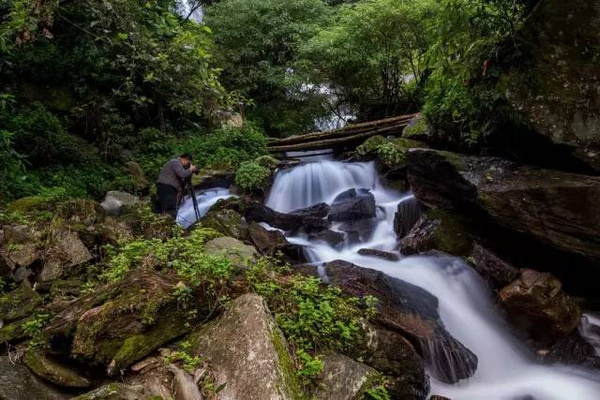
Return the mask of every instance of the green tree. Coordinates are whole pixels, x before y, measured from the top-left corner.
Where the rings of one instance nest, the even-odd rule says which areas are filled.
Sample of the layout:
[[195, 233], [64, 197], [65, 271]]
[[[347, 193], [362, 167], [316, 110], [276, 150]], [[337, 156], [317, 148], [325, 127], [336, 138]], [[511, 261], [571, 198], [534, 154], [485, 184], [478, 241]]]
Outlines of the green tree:
[[216, 56], [223, 68], [223, 82], [228, 89], [238, 91], [253, 99], [256, 105], [249, 111], [249, 115], [263, 123], [270, 133], [297, 133], [311, 127], [315, 118], [323, 114], [322, 94], [317, 88], [306, 86], [304, 78], [297, 73], [295, 63], [299, 60], [298, 51], [301, 45], [312, 37], [317, 27], [327, 21], [330, 9], [322, 0], [222, 0], [215, 5], [206, 9], [206, 21], [214, 33], [214, 39], [216, 46]]
[[334, 23], [318, 32], [303, 48], [303, 55], [312, 61], [307, 67], [312, 69], [310, 73], [318, 82], [330, 85], [340, 103], [348, 104], [358, 109], [360, 118], [370, 118], [395, 114], [418, 109], [419, 103], [418, 92], [427, 67], [427, 52], [428, 44], [426, 27], [424, 21], [432, 12], [432, 7], [427, 0], [410, 1], [382, 0], [372, 0], [342, 6]]

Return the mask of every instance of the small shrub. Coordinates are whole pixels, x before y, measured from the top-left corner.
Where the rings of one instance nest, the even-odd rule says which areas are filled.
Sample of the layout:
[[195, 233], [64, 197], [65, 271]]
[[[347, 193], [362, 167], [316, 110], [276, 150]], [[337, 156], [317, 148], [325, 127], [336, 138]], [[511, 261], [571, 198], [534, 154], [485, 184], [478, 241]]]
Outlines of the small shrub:
[[398, 165], [405, 161], [406, 155], [404, 151], [392, 143], [391, 142], [387, 142], [382, 144], [377, 147], [377, 154], [380, 161], [385, 165], [389, 167], [397, 166]]
[[22, 327], [25, 332], [30, 338], [28, 346], [31, 348], [41, 349], [45, 349], [48, 345], [48, 340], [43, 331], [44, 326], [49, 322], [52, 316], [50, 313], [44, 312], [39, 312], [34, 316], [23, 323]]
[[236, 171], [235, 184], [245, 192], [251, 192], [262, 188], [269, 178], [271, 174], [269, 169], [254, 162], [243, 162]]

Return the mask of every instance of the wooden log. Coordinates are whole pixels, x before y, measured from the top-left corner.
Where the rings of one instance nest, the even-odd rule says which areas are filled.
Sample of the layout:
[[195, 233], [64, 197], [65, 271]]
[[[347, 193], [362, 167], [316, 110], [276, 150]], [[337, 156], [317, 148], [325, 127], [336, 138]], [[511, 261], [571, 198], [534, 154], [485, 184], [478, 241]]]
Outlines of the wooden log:
[[313, 140], [321, 140], [344, 136], [353, 135], [388, 126], [406, 126], [409, 120], [418, 115], [418, 113], [414, 114], [406, 115], [351, 125], [349, 125], [343, 128], [327, 131], [314, 132], [282, 139], [275, 139], [268, 142], [268, 146], [281, 146], [302, 143]]
[[406, 122], [405, 124], [396, 126], [385, 127], [364, 132], [350, 136], [334, 138], [333, 139], [317, 140], [311, 141], [304, 143], [299, 143], [281, 146], [270, 146], [267, 148], [269, 152], [284, 152], [293, 151], [314, 150], [328, 148], [332, 148], [346, 142], [351, 142], [367, 138], [375, 135], [387, 133], [397, 132], [404, 127], [408, 125]]

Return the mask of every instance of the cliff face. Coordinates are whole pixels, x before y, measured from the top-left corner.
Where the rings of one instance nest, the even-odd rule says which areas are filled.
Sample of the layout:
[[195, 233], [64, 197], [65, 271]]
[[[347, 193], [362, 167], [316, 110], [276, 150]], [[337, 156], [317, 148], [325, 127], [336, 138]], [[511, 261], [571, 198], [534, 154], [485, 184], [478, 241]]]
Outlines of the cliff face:
[[600, 1], [575, 0], [567, 2], [560, 0], [542, 0], [526, 22], [516, 39], [517, 49], [527, 56], [518, 63], [513, 63], [498, 82], [498, 89], [503, 92], [514, 108], [524, 113], [532, 128], [549, 139], [555, 144], [565, 146], [573, 156], [595, 171], [600, 172]]

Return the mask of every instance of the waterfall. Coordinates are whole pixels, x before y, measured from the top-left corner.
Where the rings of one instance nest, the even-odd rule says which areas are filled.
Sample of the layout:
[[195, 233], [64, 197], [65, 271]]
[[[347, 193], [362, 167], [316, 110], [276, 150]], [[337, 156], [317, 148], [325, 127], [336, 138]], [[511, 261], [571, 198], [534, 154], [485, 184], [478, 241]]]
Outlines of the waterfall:
[[[323, 241], [311, 240], [305, 236], [287, 236], [290, 242], [306, 246], [308, 256], [315, 263], [341, 259], [363, 267], [375, 269], [425, 289], [438, 298], [440, 317], [449, 332], [478, 356], [478, 371], [470, 378], [452, 386], [432, 379], [432, 393], [446, 396], [454, 400], [514, 400], [518, 399], [555, 400], [596, 400], [600, 398], [600, 379], [598, 375], [580, 368], [555, 365], [550, 366], [537, 363], [523, 343], [515, 338], [498, 312], [492, 299], [490, 291], [481, 278], [459, 258], [416, 256], [390, 261], [360, 255], [356, 252], [361, 248], [374, 248], [389, 251], [397, 251], [397, 235], [394, 229], [394, 216], [400, 203], [401, 209], [412, 210], [415, 214], [407, 218], [407, 224], [415, 223], [418, 213], [415, 198], [409, 193], [400, 193], [383, 187], [373, 163], [346, 163], [325, 160], [303, 164], [277, 173], [274, 184], [266, 204], [277, 211], [286, 212], [323, 202], [330, 203], [336, 195], [350, 188], [369, 188], [374, 195], [377, 207], [377, 226], [369, 241], [334, 248]], [[431, 349], [434, 360], [439, 349]]]
[[[198, 191], [195, 193], [198, 203], [198, 207], [201, 217], [207, 213], [211, 206], [221, 199], [226, 199], [232, 196], [229, 189], [219, 188], [215, 188], [203, 191]], [[193, 224], [196, 220], [195, 209], [194, 211], [192, 198], [187, 195], [178, 212], [176, 222], [184, 228], [187, 228]]]

